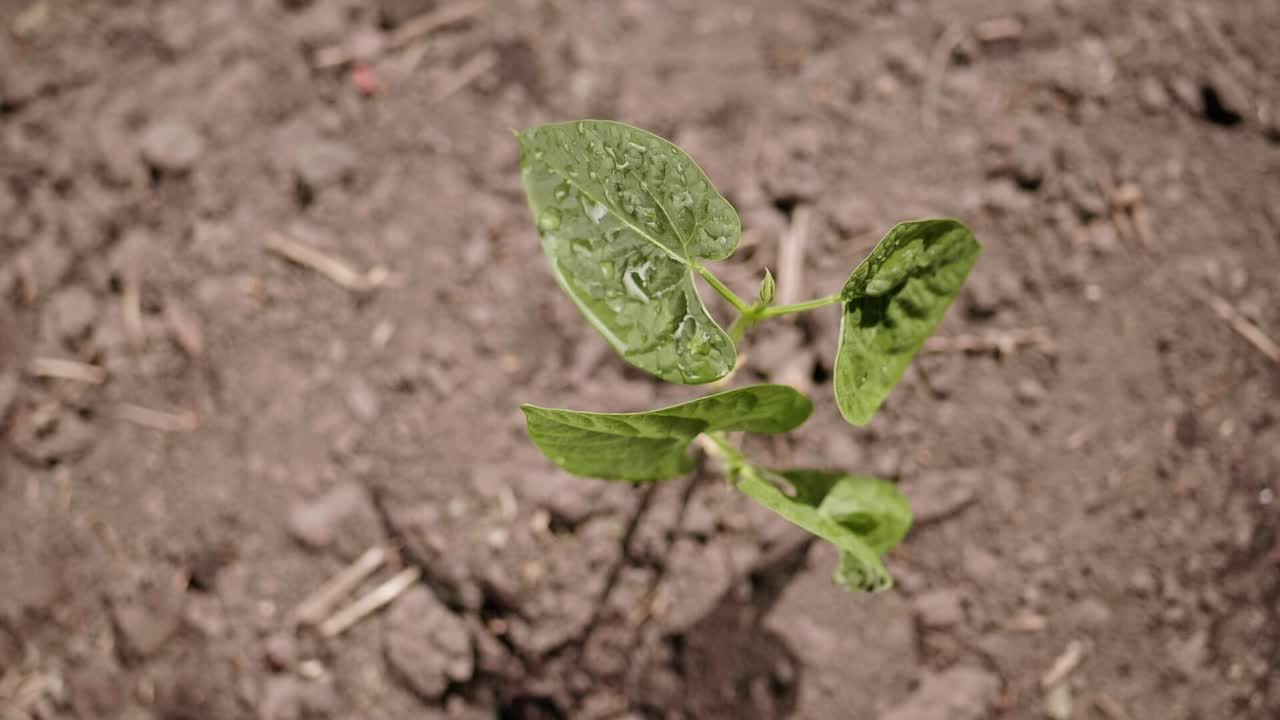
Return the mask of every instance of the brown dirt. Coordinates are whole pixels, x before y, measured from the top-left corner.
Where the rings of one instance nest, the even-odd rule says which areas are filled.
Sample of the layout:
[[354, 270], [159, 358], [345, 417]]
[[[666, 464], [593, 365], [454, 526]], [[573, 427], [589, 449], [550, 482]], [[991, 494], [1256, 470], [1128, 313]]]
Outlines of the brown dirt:
[[[1280, 369], [1215, 315], [1204, 294], [1217, 294], [1274, 338], [1280, 334], [1280, 52], [1280, 12], [1273, 1], [1099, 0], [708, 2], [500, 2], [369, 64], [370, 72], [312, 68], [315, 48], [384, 31], [435, 5], [430, 0], [58, 3], [5, 0], [0, 3], [0, 702], [3, 718], [482, 718], [1037, 718], [1069, 695], [1072, 718], [1274, 718], [1280, 716]], [[752, 445], [775, 462], [845, 467], [899, 479], [930, 513], [890, 560], [900, 585], [878, 597], [847, 596], [828, 582], [834, 552], [805, 544], [707, 474], [650, 491], [572, 480], [553, 471], [523, 437], [519, 401], [624, 411], [693, 396], [694, 390], [659, 386], [614, 358], [553, 286], [526, 214], [509, 129], [582, 116], [618, 118], [662, 133], [688, 148], [740, 210], [749, 233], [722, 275], [746, 293], [797, 207], [813, 210], [802, 296], [829, 292], [893, 221], [942, 213], [969, 221], [988, 248], [941, 336], [994, 338], [1041, 327], [1053, 345], [932, 354], [919, 361], [879, 417], [865, 430], [843, 426], [828, 394], [835, 312], [758, 329], [743, 380], [782, 378], [810, 386], [816, 419], [790, 438]], [[293, 621], [296, 605], [366, 549], [387, 542], [422, 578], [401, 602], [329, 640]], [[373, 291], [351, 291], [263, 249], [278, 232], [358, 267], [386, 266], [390, 281]], [[105, 367], [103, 384], [35, 377], [26, 370], [48, 356]], [[1084, 653], [1057, 690], [1042, 690], [1041, 678], [1073, 644]], [[359, 592], [395, 574], [385, 566]]]

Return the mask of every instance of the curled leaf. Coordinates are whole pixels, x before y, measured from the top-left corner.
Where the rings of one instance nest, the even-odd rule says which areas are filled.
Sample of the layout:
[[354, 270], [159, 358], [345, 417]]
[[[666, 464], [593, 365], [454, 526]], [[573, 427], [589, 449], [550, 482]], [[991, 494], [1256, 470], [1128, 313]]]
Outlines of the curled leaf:
[[[908, 502], [894, 484], [879, 479], [830, 471], [800, 470], [773, 472], [754, 466], [739, 474], [738, 488], [762, 505], [802, 528], [834, 544], [841, 552], [841, 559], [834, 576], [836, 582], [849, 588], [872, 592], [884, 590], [892, 586], [892, 579], [880, 558], [902, 540], [911, 524], [911, 514]], [[793, 492], [789, 496], [779, 485], [789, 485]]]
[[520, 133], [522, 177], [541, 240], [557, 281], [587, 319], [626, 361], [669, 382], [695, 384], [715, 381], [728, 373], [737, 358], [733, 342], [708, 314], [693, 281], [699, 259], [719, 260], [729, 256], [738, 245], [741, 229], [737, 214], [688, 154], [658, 136], [618, 122], [587, 120], [545, 125]]
[[777, 385], [756, 385], [715, 394], [663, 409], [634, 413], [592, 413], [523, 405], [529, 435], [544, 455], [561, 468], [575, 475], [636, 482], [665, 480], [688, 472], [694, 467], [687, 448], [699, 433], [717, 431], [742, 431], [758, 433], [783, 433], [801, 425], [812, 411], [812, 404], [807, 397], [789, 387]]
[[865, 424], [874, 415], [930, 334], [940, 322], [982, 250], [969, 228], [954, 220], [935, 219], [900, 223], [890, 230], [868, 257], [854, 270], [842, 290], [843, 314], [840, 340], [833, 374], [835, 395], [842, 415], [851, 424]]

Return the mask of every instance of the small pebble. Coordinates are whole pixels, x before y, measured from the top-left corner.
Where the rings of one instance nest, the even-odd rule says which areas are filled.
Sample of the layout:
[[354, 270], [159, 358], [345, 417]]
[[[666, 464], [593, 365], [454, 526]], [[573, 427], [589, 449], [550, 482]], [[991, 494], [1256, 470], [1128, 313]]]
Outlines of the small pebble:
[[313, 194], [327, 187], [346, 181], [353, 173], [357, 164], [358, 157], [354, 149], [343, 143], [325, 140], [312, 140], [297, 143], [293, 148], [292, 167], [299, 185], [303, 192]]
[[1154, 575], [1148, 570], [1144, 568], [1140, 568], [1134, 572], [1129, 581], [1129, 589], [1133, 594], [1144, 597], [1153, 595], [1157, 588], [1157, 581]]
[[434, 700], [442, 696], [452, 682], [467, 682], [474, 672], [474, 655], [470, 636], [463, 621], [438, 600], [431, 591], [416, 585], [394, 602], [386, 616], [383, 633], [384, 651], [389, 666], [399, 679], [412, 691], [423, 699]]
[[1157, 78], [1147, 76], [1139, 83], [1138, 96], [1139, 104], [1148, 112], [1154, 114], [1162, 112], [1167, 109], [1170, 103], [1169, 92]]
[[317, 549], [328, 547], [341, 537], [352, 553], [358, 553], [380, 539], [379, 523], [366, 490], [359, 483], [342, 483], [317, 498], [296, 503], [289, 513], [287, 522], [289, 532], [299, 541], [310, 548]]
[[189, 125], [181, 122], [161, 121], [147, 126], [142, 132], [140, 143], [141, 154], [146, 163], [157, 170], [172, 173], [182, 173], [190, 170], [202, 155], [205, 149], [205, 141], [199, 132]]
[[291, 668], [298, 662], [299, 650], [296, 638], [290, 633], [279, 632], [270, 636], [266, 641], [264, 650], [266, 658], [271, 667], [277, 670], [283, 670]]

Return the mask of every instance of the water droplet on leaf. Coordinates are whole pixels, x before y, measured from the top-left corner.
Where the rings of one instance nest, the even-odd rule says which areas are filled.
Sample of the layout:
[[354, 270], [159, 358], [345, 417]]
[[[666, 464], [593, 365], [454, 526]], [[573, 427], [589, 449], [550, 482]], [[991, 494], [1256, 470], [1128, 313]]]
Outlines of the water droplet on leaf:
[[540, 230], [548, 232], [557, 230], [560, 226], [561, 222], [561, 214], [559, 210], [555, 208], [545, 208], [539, 215], [537, 221]]

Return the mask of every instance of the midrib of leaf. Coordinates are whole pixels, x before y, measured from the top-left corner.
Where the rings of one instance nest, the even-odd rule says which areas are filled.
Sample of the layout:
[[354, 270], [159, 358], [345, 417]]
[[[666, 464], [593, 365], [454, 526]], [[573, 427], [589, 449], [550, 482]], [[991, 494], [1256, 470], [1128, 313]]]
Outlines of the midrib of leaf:
[[[676, 254], [647, 232], [636, 225], [624, 215], [615, 211], [610, 204], [602, 202], [588, 191], [565, 170], [549, 162], [545, 164], [554, 172], [592, 201], [607, 208], [611, 215], [618, 219], [649, 243], [658, 248], [671, 258], [685, 265], [690, 271], [691, 277], [694, 264], [689, 257]], [[640, 185], [642, 189], [662, 212], [673, 232], [687, 253], [688, 244], [687, 240], [681, 236], [678, 230], [672, 222], [665, 208], [646, 186]]]

